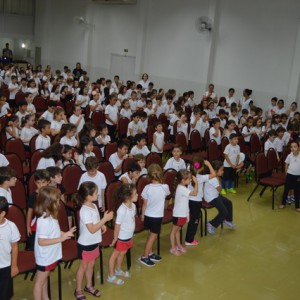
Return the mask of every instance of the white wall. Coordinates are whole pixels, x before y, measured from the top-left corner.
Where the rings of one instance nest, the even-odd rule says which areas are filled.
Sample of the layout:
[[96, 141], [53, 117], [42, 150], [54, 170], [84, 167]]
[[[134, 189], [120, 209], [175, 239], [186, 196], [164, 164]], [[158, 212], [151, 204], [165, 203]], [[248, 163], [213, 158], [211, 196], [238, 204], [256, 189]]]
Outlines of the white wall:
[[[229, 87], [236, 87], [238, 98], [245, 87], [253, 89], [255, 99], [260, 106], [266, 107], [270, 98], [275, 95], [285, 98], [289, 95], [288, 103], [293, 100], [299, 89], [299, 70], [294, 67], [300, 56], [300, 37], [298, 33], [300, 10], [300, 2], [296, 0], [257, 0], [253, 1], [241, 0], [163, 0], [139, 0], [137, 5], [131, 6], [105, 6], [82, 0], [73, 0], [71, 6], [68, 0], [37, 1], [36, 34], [35, 44], [42, 47], [42, 64], [51, 64], [55, 68], [68, 64], [70, 68], [79, 60], [89, 72], [92, 79], [110, 76], [110, 63], [111, 53], [122, 54], [125, 48], [129, 49], [128, 55], [136, 56], [136, 81], [143, 72], [149, 73], [157, 88], [161, 87], [168, 88], [175, 87], [180, 93], [191, 88], [200, 97], [209, 81], [215, 83], [218, 95], [224, 95]], [[214, 19], [215, 27], [210, 35], [198, 31], [195, 25], [196, 19], [205, 14]], [[82, 16], [94, 26], [87, 27], [78, 24], [73, 17]]]

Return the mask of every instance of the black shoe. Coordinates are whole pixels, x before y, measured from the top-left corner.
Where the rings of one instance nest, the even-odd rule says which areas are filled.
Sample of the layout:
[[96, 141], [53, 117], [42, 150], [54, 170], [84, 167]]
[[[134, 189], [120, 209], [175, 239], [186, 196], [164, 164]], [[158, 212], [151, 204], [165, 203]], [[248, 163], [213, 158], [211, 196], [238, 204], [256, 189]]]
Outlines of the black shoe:
[[150, 259], [150, 260], [158, 262], [162, 260], [162, 257], [153, 253], [147, 257]]

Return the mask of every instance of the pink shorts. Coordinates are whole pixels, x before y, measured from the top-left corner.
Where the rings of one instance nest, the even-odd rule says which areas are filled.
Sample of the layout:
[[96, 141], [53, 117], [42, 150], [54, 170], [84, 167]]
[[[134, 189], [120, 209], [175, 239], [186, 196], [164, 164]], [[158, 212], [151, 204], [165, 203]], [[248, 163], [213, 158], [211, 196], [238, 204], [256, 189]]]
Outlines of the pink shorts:
[[124, 241], [125, 240], [120, 240], [118, 239], [116, 243], [115, 248], [117, 251], [122, 252], [126, 251], [132, 248], [133, 244], [133, 240], [131, 239]]
[[173, 217], [173, 224], [177, 226], [181, 227], [186, 224], [187, 220], [187, 218], [177, 217]]
[[93, 261], [98, 258], [100, 253], [99, 250], [99, 246], [98, 244], [86, 246], [78, 244], [78, 253], [79, 258], [83, 260], [85, 262], [89, 262]]

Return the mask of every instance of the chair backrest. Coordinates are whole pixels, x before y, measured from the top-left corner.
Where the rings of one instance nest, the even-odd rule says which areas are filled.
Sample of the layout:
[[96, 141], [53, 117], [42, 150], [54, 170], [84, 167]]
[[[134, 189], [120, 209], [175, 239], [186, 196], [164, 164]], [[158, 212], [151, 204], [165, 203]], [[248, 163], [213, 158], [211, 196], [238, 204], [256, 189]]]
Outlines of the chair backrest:
[[36, 96], [33, 101], [33, 105], [34, 105], [37, 112], [43, 112], [47, 110], [47, 101], [43, 98], [39, 96]]
[[107, 183], [108, 184], [114, 180], [115, 179], [114, 170], [113, 166], [112, 165], [109, 161], [104, 161], [106, 162], [100, 162], [99, 165], [98, 170], [104, 174], [106, 179]]
[[123, 138], [128, 136], [127, 135], [128, 125], [130, 121], [129, 119], [125, 117], [121, 117], [119, 120], [119, 128], [118, 126], [119, 132], [119, 138]]
[[16, 225], [20, 233], [20, 242], [24, 243], [25, 242], [27, 241], [27, 234], [26, 219], [23, 211], [21, 208], [14, 204], [10, 204], [9, 207], [8, 212], [5, 217]]
[[118, 180], [114, 181], [112, 181], [112, 182], [108, 184], [105, 190], [105, 204], [106, 210], [110, 211], [114, 211], [114, 207], [115, 208], [113, 199], [115, 191], [122, 186], [122, 182]]
[[278, 161], [275, 149], [271, 148], [270, 148], [267, 153], [267, 161], [268, 169], [272, 171], [277, 168], [278, 168], [279, 164], [279, 161]]
[[[72, 115], [73, 111], [74, 103], [76, 103], [72, 100], [68, 100], [70, 101], [67, 101], [65, 106], [66, 108], [66, 114], [69, 118]], [[89, 105], [87, 105], [86, 108], [86, 110], [89, 109]]]
[[194, 129], [194, 131], [193, 129], [190, 135], [190, 142], [191, 150], [194, 151], [200, 150], [202, 147], [202, 145], [200, 133], [199, 131]]
[[29, 179], [28, 186], [28, 196], [32, 195], [34, 191], [35, 192], [37, 188], [37, 187], [35, 183], [34, 176], [34, 174], [32, 174]]
[[149, 126], [148, 125], [147, 131], [148, 145], [151, 145], [153, 142], [153, 134], [155, 133], [155, 129], [153, 125]]
[[149, 153], [147, 157], [146, 158], [146, 168], [147, 168], [152, 164], [154, 163], [160, 165], [162, 168], [162, 159], [160, 155], [156, 153]]
[[217, 144], [215, 140], [210, 140], [208, 144], [208, 159], [211, 163], [212, 162], [215, 160], [219, 160], [220, 158], [220, 151]]
[[282, 162], [285, 163], [285, 161], [288, 155], [290, 154], [291, 150], [289, 146], [285, 146], [283, 147], [282, 156]]
[[239, 136], [238, 137], [238, 144], [240, 147], [240, 151], [246, 154], [247, 152], [248, 154], [249, 150], [246, 144], [243, 136], [241, 135]]
[[90, 105], [87, 105], [85, 109], [85, 117], [84, 117], [87, 122], [90, 118], [91, 108], [90, 110]]
[[150, 115], [148, 117], [148, 126], [155, 125], [155, 124], [158, 120], [156, 115], [154, 114]]
[[16, 93], [15, 98], [15, 103], [18, 108], [18, 105], [20, 102], [25, 100], [25, 94], [21, 91], [20, 91]]
[[111, 143], [109, 143], [105, 146], [104, 150], [104, 154], [105, 160], [107, 160], [108, 161], [110, 156], [114, 153], [117, 152], [117, 143], [115, 142]]
[[65, 166], [62, 171], [62, 183], [65, 189], [65, 193], [68, 197], [69, 196], [77, 192], [78, 188], [78, 185], [82, 174], [82, 170], [81, 169], [78, 165], [74, 164], [70, 164], [66, 166]]
[[13, 203], [17, 205], [22, 209], [26, 209], [26, 192], [24, 184], [18, 179], [17, 178], [15, 186], [11, 188]]
[[69, 226], [67, 213], [65, 204], [60, 199], [60, 203], [58, 215], [58, 220], [60, 228], [61, 231], [65, 232], [69, 231]]
[[[168, 123], [163, 123], [162, 126], [163, 124], [164, 139], [164, 140], [166, 144], [169, 140], [170, 136], [170, 130], [168, 128]], [[153, 138], [153, 133], [152, 135], [152, 140]]]
[[138, 205], [139, 211], [139, 213], [141, 209], [143, 204], [143, 200], [141, 196], [143, 190], [145, 186], [151, 183], [151, 181], [149, 177], [145, 174], [145, 175], [139, 177], [139, 178], [136, 185], [137, 189], [138, 197], [137, 205]]
[[267, 158], [263, 152], [259, 152], [261, 153], [258, 153], [255, 160], [256, 164], [256, 169], [255, 167], [256, 173], [256, 177], [259, 179], [270, 175], [270, 172], [268, 166], [268, 162]]
[[105, 123], [105, 115], [103, 111], [94, 111], [91, 117], [91, 120], [96, 129], [99, 130], [101, 124]]
[[93, 151], [92, 151], [95, 155], [99, 161], [99, 162], [103, 159], [102, 152], [99, 148], [100, 147], [94, 146], [93, 149]]
[[210, 140], [209, 128], [207, 128], [204, 133], [204, 138], [206, 145], [207, 147]]
[[15, 153], [21, 160], [23, 163], [26, 159], [26, 155], [24, 145], [21, 139], [12, 139], [14, 138], [7, 140], [5, 144], [5, 153]]
[[261, 145], [259, 137], [257, 134], [252, 134], [250, 138], [250, 153], [252, 154], [257, 153], [261, 151]]
[[224, 136], [221, 141], [221, 152], [222, 156], [226, 147], [229, 143], [229, 141], [227, 137], [225, 136]]
[[161, 113], [159, 117], [159, 121], [164, 124], [167, 124], [168, 126], [169, 122], [168, 119], [164, 113]]
[[31, 173], [35, 172], [38, 165], [39, 161], [42, 157], [43, 151], [38, 149], [39, 150], [37, 150], [31, 155], [30, 162], [30, 167]]
[[37, 134], [35, 135], [34, 135], [31, 139], [29, 143], [30, 149], [30, 153], [33, 154], [36, 149], [35, 143], [38, 136], [38, 134]]
[[122, 168], [122, 173], [126, 173], [128, 170], [129, 165], [133, 162], [135, 161], [135, 159], [131, 157], [127, 157], [124, 161], [123, 159]]
[[5, 156], [9, 162], [9, 166], [15, 170], [16, 172], [16, 176], [19, 180], [24, 181], [24, 175], [22, 163], [20, 159], [17, 155], [18, 154], [12, 153], [6, 153]]
[[164, 173], [163, 178], [164, 183], [168, 185], [169, 187], [170, 193], [170, 197], [173, 198], [175, 197], [175, 183], [177, 172], [175, 169], [169, 168], [171, 169], [167, 169]]
[[178, 120], [174, 122], [176, 123], [173, 124], [173, 135], [176, 136], [177, 130], [177, 125], [179, 121]]
[[182, 149], [183, 152], [187, 151], [188, 146], [186, 137], [184, 133], [180, 131], [178, 131], [175, 136], [176, 138], [176, 144], [180, 145]]

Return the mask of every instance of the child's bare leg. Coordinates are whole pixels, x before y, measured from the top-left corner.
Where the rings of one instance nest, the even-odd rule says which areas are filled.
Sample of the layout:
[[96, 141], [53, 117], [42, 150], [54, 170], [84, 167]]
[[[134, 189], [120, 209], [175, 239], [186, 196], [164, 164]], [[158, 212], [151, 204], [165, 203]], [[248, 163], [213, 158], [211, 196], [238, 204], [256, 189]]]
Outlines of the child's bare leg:
[[157, 234], [150, 232], [144, 249], [143, 257], [148, 257], [151, 252], [152, 254], [152, 248], [154, 243], [157, 238]]
[[109, 276], [111, 277], [115, 275], [115, 267], [117, 259], [118, 259], [119, 253], [116, 249], [114, 249], [109, 260]]
[[76, 277], [76, 291], [78, 291], [78, 292], [82, 290], [82, 286], [83, 278], [86, 272], [88, 265], [88, 263], [84, 262], [81, 259], [80, 264], [80, 265], [77, 272]]
[[[49, 298], [47, 288], [47, 282], [49, 274], [49, 271], [43, 272], [38, 270], [36, 276], [35, 284], [34, 285], [33, 292], [34, 300], [48, 300]], [[46, 290], [46, 295], [45, 292], [45, 288]]]
[[123, 268], [121, 268], [123, 260], [124, 260], [124, 257], [127, 251], [121, 251], [123, 252], [119, 252], [119, 256], [117, 257], [116, 268], [117, 271], [119, 271]]

